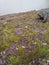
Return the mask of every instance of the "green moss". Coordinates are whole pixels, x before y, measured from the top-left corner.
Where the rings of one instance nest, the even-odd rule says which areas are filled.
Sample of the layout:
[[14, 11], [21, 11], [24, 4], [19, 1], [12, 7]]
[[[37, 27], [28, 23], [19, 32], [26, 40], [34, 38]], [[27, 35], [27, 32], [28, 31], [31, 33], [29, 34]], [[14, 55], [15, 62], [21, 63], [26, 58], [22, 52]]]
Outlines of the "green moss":
[[[22, 65], [24, 62], [25, 65], [29, 65], [30, 62], [33, 61], [34, 57], [35, 58], [38, 60], [40, 57], [41, 59], [46, 58], [46, 60], [49, 56], [48, 47], [46, 46], [41, 46], [34, 49], [34, 52], [33, 50], [27, 54], [24, 55], [22, 51], [23, 51], [22, 47], [21, 46], [17, 47], [19, 48], [19, 56], [17, 57], [13, 57], [13, 55], [10, 59], [11, 63], [14, 65], [16, 64], [17, 65], [16, 63], [18, 63]], [[44, 55], [43, 56], [43, 54], [44, 54]], [[23, 56], [22, 57], [22, 55], [23, 55]]]
[[6, 48], [10, 47], [10, 45], [6, 40], [4, 43], [0, 43], [0, 52], [4, 51]]
[[21, 58], [20, 60], [20, 56], [14, 57], [15, 56], [10, 56], [10, 60], [12, 65], [20, 64]]
[[29, 64], [33, 59], [33, 53], [32, 52], [28, 53], [28, 54], [24, 56], [24, 61], [23, 61], [25, 65], [29, 65]]
[[35, 35], [37, 35], [38, 32], [35, 30], [34, 30], [31, 32]]
[[29, 42], [28, 45], [29, 46], [31, 46], [33, 44]]
[[45, 35], [48, 35], [49, 33], [49, 27], [46, 32], [42, 33]]
[[43, 33], [44, 39], [45, 42], [49, 44], [49, 27], [46, 32]]
[[49, 44], [49, 37], [46, 37], [44, 41]]
[[7, 27], [6, 25], [3, 29], [3, 32], [7, 33], [11, 33], [14, 29], [13, 27], [9, 29], [8, 25]]
[[45, 54], [45, 57], [43, 58], [48, 58], [49, 56], [48, 48], [49, 49], [47, 46], [43, 46], [39, 48], [39, 50], [40, 52]]
[[35, 41], [37, 45], [37, 46], [41, 46], [42, 44], [40, 40], [36, 39]]
[[4, 34], [2, 36], [0, 44], [0, 52], [3, 51], [8, 47], [10, 47], [10, 43], [8, 39], [8, 34], [4, 32]]
[[24, 52], [24, 48], [23, 50], [22, 46], [18, 46], [19, 55], [22, 57], [23, 57], [25, 53]]
[[10, 35], [10, 40], [14, 42], [18, 42], [20, 38], [19, 36], [16, 36], [13, 34]]

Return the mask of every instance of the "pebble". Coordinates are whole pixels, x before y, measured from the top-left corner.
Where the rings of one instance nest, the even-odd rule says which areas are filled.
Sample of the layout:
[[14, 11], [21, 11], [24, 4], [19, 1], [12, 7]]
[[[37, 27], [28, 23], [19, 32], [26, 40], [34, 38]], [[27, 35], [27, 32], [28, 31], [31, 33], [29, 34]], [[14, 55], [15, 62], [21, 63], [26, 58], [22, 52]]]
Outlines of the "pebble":
[[47, 44], [48, 43], [44, 43], [42, 44], [46, 46]]
[[4, 22], [4, 25], [8, 23], [6, 22]]
[[48, 51], [49, 53], [49, 50]]
[[1, 59], [0, 60], [0, 65], [4, 64], [3, 63]]
[[46, 59], [41, 60], [44, 61], [46, 61]]
[[18, 50], [17, 46], [16, 49], [17, 50]]
[[25, 26], [25, 28], [28, 28], [28, 26]]
[[49, 60], [47, 60], [47, 63], [49, 63]]
[[2, 53], [5, 54], [5, 51]]
[[36, 45], [38, 43], [35, 42], [34, 44]]
[[22, 48], [25, 48], [25, 46], [22, 46]]

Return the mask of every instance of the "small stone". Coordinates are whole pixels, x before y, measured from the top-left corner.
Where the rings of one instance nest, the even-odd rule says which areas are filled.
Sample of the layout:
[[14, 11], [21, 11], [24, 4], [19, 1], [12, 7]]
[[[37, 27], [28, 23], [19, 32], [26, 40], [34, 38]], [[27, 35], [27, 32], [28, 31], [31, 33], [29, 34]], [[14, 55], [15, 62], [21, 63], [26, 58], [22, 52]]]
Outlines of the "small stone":
[[49, 50], [48, 51], [49, 53]]
[[22, 36], [24, 36], [23, 34]]
[[2, 53], [5, 54], [5, 51]]
[[33, 62], [34, 63], [35, 63], [34, 59]]
[[38, 43], [35, 42], [34, 44], [36, 45]]
[[49, 63], [49, 60], [47, 60], [47, 63]]
[[4, 24], [7, 24], [7, 22], [4, 22]]
[[25, 26], [25, 28], [28, 28], [28, 26]]
[[46, 61], [46, 59], [41, 60], [44, 61]]
[[25, 46], [22, 46], [22, 48], [25, 48]]
[[0, 54], [2, 55], [2, 51]]
[[46, 46], [47, 44], [48, 43], [44, 43], [42, 44]]
[[0, 60], [0, 65], [4, 64], [3, 63], [1, 59]]
[[17, 50], [18, 50], [17, 46], [16, 49]]
[[19, 35], [23, 34], [23, 29], [21, 28], [17, 28], [16, 30], [15, 28], [15, 32], [18, 36]]
[[0, 59], [2, 56], [2, 54], [0, 54]]

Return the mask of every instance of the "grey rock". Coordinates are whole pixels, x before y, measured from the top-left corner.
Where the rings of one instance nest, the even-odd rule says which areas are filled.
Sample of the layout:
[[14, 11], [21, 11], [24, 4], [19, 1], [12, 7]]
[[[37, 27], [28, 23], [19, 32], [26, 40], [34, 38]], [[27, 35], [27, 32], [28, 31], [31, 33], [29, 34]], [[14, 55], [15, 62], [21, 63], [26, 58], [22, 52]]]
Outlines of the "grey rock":
[[0, 60], [0, 64], [3, 64], [1, 58]]
[[49, 11], [49, 10], [45, 9], [41, 9], [43, 10], [39, 10], [38, 13], [38, 20], [44, 23], [48, 21], [49, 19], [49, 13], [48, 15]]
[[0, 65], [4, 65], [6, 61], [4, 59], [0, 58]]

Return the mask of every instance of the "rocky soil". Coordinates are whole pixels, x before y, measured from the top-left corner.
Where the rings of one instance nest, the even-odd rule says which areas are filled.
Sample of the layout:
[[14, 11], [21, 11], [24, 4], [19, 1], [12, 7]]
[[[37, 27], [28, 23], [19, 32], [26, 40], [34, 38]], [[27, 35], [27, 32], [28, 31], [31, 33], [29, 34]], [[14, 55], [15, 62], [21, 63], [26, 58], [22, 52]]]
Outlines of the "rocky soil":
[[[16, 14], [15, 12], [15, 14], [11, 14], [2, 16], [0, 16], [0, 65], [49, 65], [49, 20], [46, 20], [45, 24], [44, 22], [43, 24], [43, 20], [39, 20], [38, 17], [38, 11], [29, 11], [31, 12], [20, 13]], [[49, 10], [48, 13], [49, 15]], [[44, 9], [43, 11], [45, 11]]]

